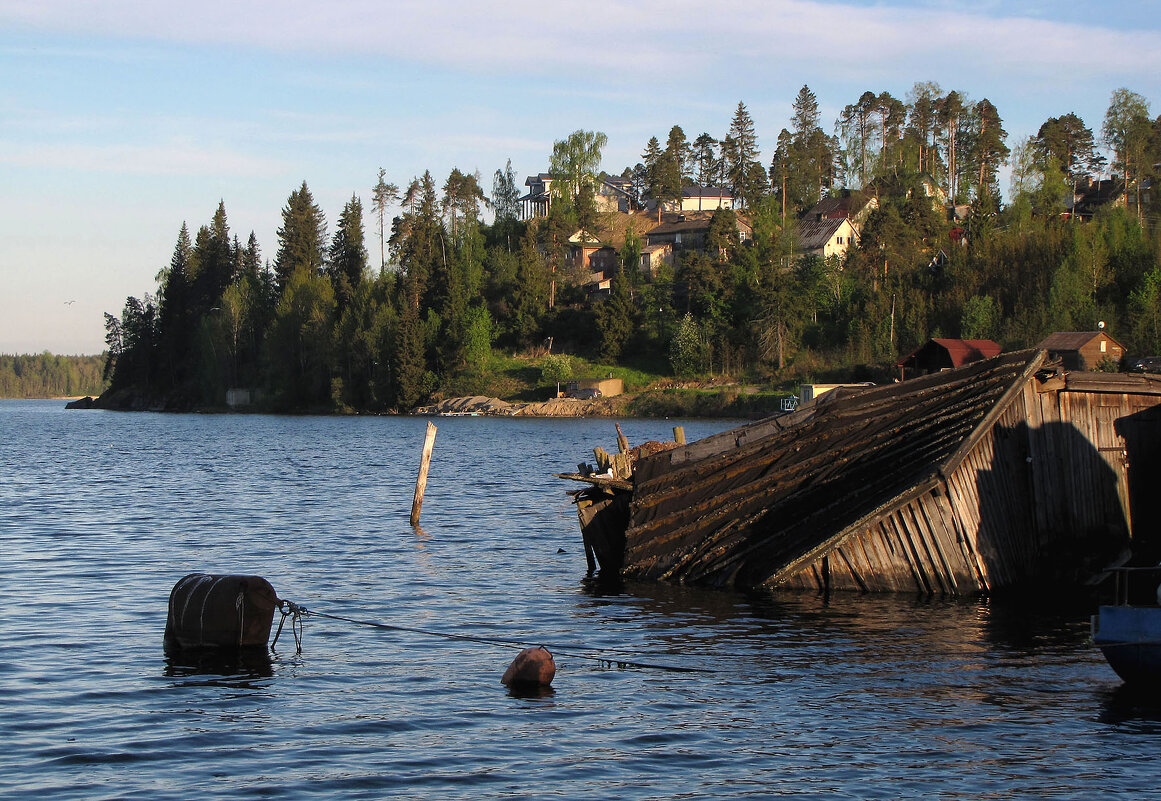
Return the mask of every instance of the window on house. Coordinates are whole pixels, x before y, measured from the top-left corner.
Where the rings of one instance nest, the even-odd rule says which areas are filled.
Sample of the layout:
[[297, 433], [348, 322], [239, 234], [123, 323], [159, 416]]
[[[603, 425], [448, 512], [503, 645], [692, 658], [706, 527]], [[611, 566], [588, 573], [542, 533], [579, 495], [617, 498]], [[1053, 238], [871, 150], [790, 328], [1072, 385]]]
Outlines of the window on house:
[[837, 236], [836, 239], [836, 244], [838, 245], [842, 245], [843, 243], [843, 237], [841, 236]]
[[1100, 344], [1100, 352], [1102, 353], [1106, 353], [1106, 345], [1107, 345], [1106, 341], [1102, 340], [1101, 340], [1099, 344]]

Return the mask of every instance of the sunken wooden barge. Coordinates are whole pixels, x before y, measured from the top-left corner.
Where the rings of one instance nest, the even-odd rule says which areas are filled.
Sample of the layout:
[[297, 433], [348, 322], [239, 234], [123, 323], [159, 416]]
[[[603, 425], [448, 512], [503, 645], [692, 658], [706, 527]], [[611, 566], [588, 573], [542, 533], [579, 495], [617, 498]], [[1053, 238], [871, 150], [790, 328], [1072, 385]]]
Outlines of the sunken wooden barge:
[[590, 568], [636, 578], [707, 585], [966, 594], [986, 593], [1040, 579], [1081, 582], [1133, 554], [1155, 564], [1161, 553], [1156, 529], [1161, 496], [1161, 376], [1065, 372], [1040, 350], [1006, 353], [963, 367], [887, 386], [834, 391], [791, 412], [684, 445], [648, 443], [644, 447], [609, 455], [597, 448], [598, 465], [560, 476], [590, 484], [574, 494]]

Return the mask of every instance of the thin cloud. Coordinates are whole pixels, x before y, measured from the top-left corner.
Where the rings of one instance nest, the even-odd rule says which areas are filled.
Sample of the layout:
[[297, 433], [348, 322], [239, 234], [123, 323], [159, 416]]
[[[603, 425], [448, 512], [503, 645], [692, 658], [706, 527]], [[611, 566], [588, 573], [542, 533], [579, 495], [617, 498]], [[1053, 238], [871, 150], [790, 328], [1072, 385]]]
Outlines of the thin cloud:
[[[475, 0], [407, 0], [385, 4], [376, 0], [338, 0], [326, 3], [291, 3], [257, 0], [243, 4], [220, 2], [171, 4], [138, 0], [43, 0], [37, 3], [1, 1], [0, 18], [11, 26], [148, 39], [229, 45], [280, 51], [395, 60], [479, 71], [575, 72], [592, 83], [615, 83], [625, 72], [650, 77], [689, 75], [675, 67], [692, 56], [701, 70], [716, 74], [735, 68], [784, 69], [786, 64], [809, 64], [811, 70], [837, 72], [903, 61], [914, 68], [953, 63], [966, 70], [982, 67], [1002, 75], [1009, 69], [1077, 70], [1104, 75], [1155, 70], [1161, 62], [1161, 36], [1155, 28], [1131, 32], [1008, 14], [986, 5], [974, 13], [937, 4], [923, 7], [783, 0], [755, 4], [749, 0], [719, 0], [711, 9], [701, 0], [647, 0], [637, 3], [603, 0], [582, 4], [515, 0], [505, 3], [482, 3]], [[590, 22], [600, 21], [600, 36], [592, 36]]]

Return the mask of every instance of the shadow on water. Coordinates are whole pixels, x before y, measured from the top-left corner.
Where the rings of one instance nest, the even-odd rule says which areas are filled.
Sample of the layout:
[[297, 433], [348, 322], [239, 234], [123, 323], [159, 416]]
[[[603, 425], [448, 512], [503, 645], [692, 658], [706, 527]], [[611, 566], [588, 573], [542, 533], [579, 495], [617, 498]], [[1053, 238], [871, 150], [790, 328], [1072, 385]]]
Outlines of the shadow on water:
[[274, 676], [273, 664], [269, 652], [264, 648], [245, 648], [243, 649], [193, 649], [171, 650], [166, 652], [166, 665], [164, 673], [167, 677], [182, 678], [197, 676], [226, 677], [232, 680], [245, 680], [267, 678]]
[[1121, 684], [1103, 693], [1101, 700], [1101, 708], [1098, 718], [1102, 723], [1114, 725], [1127, 724], [1145, 724], [1141, 727], [1149, 734], [1161, 734], [1161, 688]]
[[514, 684], [508, 687], [508, 696], [515, 699], [530, 700], [537, 700], [550, 699], [555, 696], [555, 690], [551, 685], [521, 684]]

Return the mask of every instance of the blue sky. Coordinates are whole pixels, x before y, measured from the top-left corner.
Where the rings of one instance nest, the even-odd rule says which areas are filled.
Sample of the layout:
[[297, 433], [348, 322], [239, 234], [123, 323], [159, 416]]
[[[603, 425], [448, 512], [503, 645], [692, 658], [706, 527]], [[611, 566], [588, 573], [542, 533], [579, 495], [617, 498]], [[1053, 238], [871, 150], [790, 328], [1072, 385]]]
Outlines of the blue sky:
[[331, 222], [354, 193], [367, 203], [380, 166], [401, 186], [428, 168], [441, 184], [452, 167], [480, 172], [484, 186], [509, 157], [520, 179], [545, 168], [554, 141], [581, 127], [606, 132], [604, 168], [615, 173], [638, 161], [647, 139], [679, 123], [691, 139], [703, 131], [722, 136], [740, 99], [754, 118], [765, 163], [803, 83], [817, 93], [828, 128], [840, 110], [868, 89], [904, 98], [915, 81], [932, 81], [997, 105], [1013, 144], [1049, 117], [1075, 111], [1098, 133], [1111, 91], [1124, 86], [1150, 99], [1154, 116], [1161, 112], [1161, 4], [1153, 0], [1094, 3], [816, 0], [596, 0], [558, 3], [541, 0], [359, 0], [172, 3], [167, 0], [0, 0], [0, 353], [97, 353], [103, 349], [103, 311], [118, 314], [127, 296], [156, 291], [155, 275], [167, 264], [182, 221], [196, 231], [224, 199], [230, 225], [243, 241], [254, 231], [266, 256], [273, 257], [282, 206], [304, 179]]

